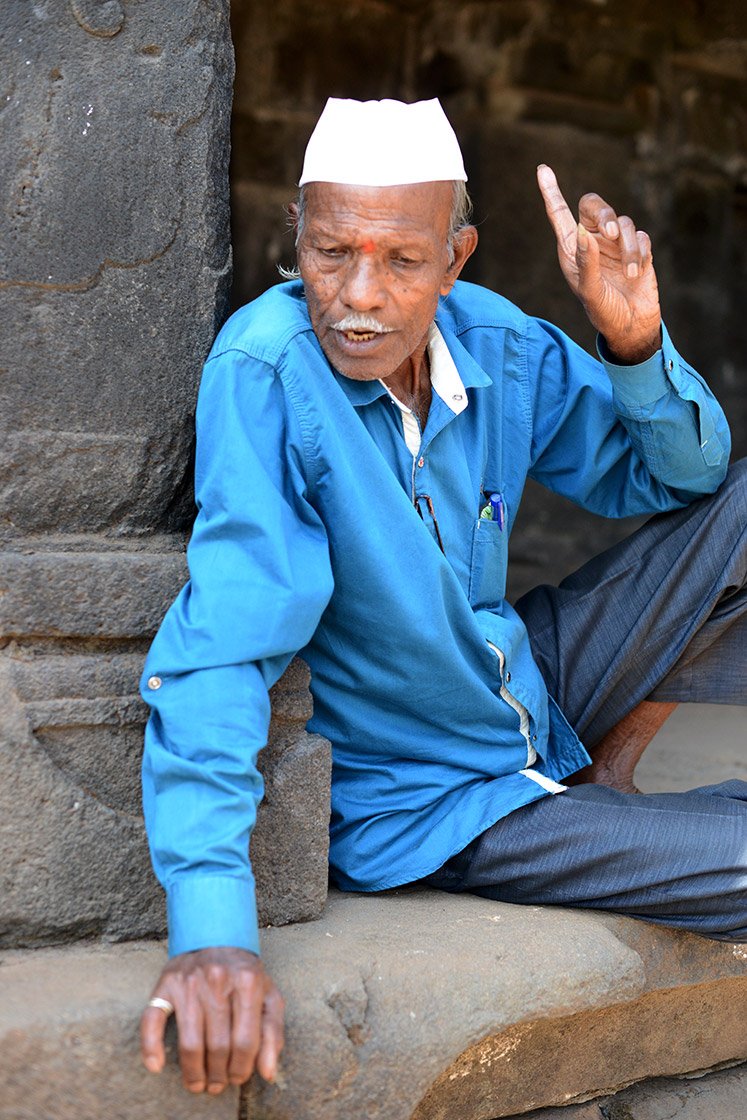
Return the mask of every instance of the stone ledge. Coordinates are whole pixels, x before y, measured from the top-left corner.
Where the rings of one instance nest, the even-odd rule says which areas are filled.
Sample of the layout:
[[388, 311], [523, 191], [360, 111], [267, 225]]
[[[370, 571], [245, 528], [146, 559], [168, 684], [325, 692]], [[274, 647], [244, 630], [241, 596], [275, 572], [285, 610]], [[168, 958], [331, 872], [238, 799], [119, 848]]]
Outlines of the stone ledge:
[[[654, 928], [636, 921], [558, 909], [508, 906], [472, 897], [402, 889], [379, 896], [331, 894], [324, 916], [316, 922], [263, 931], [263, 953], [288, 1002], [288, 1036], [282, 1087], [250, 1085], [242, 1108], [256, 1120], [442, 1120], [492, 1120], [603, 1095], [643, 1079], [708, 1069], [747, 1057], [747, 948]], [[137, 1018], [164, 957], [162, 944], [151, 943], [0, 954], [0, 1077], [3, 1120], [98, 1120], [103, 1115], [125, 1120], [187, 1120], [190, 1116], [238, 1117], [236, 1094], [194, 1100], [180, 1089], [174, 1064], [156, 1080], [139, 1068], [136, 1051]]]
[[610, 1097], [600, 1098], [581, 1105], [544, 1109], [527, 1114], [525, 1120], [738, 1120], [744, 1115], [747, 1096], [747, 1065], [740, 1066], [701, 1076], [678, 1078], [658, 1078], [637, 1084]]

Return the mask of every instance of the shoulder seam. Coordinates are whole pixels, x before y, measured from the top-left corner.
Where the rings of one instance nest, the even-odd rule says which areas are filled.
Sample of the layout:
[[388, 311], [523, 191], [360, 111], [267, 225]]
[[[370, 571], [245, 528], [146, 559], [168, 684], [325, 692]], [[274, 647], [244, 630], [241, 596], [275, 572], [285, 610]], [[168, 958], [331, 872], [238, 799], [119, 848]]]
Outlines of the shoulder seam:
[[458, 336], [472, 329], [491, 329], [509, 331], [520, 336], [526, 335], [526, 318], [520, 323], [504, 321], [488, 320], [484, 318], [471, 318], [461, 322], [452, 328], [454, 334]]
[[306, 326], [295, 324], [278, 338], [276, 345], [270, 348], [263, 346], [261, 351], [253, 346], [248, 342], [246, 346], [235, 342], [211, 353], [207, 361], [231, 352], [236, 352], [269, 365], [274, 365], [280, 361], [292, 340], [299, 335], [310, 332], [312, 328], [310, 324]]

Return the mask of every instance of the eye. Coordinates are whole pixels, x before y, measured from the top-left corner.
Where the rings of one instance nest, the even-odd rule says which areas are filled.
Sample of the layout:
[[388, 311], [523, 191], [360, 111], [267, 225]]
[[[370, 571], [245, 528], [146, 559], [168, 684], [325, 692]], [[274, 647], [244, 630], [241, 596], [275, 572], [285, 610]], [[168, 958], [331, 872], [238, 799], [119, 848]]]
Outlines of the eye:
[[344, 255], [344, 250], [336, 247], [317, 246], [317, 252], [322, 256], [328, 259], [336, 259]]
[[407, 267], [416, 265], [421, 263], [416, 259], [403, 254], [399, 254], [391, 258], [395, 264]]

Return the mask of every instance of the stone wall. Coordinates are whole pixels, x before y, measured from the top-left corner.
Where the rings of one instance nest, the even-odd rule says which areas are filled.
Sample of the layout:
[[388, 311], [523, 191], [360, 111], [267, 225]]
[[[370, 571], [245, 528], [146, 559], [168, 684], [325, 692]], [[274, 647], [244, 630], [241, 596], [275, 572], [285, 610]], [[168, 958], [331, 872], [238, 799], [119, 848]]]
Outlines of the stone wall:
[[[94, 0], [11, 0], [0, 15], [0, 323], [0, 758], [0, 946], [28, 945], [96, 935], [127, 939], [163, 932], [165, 907], [150, 867], [138, 800], [144, 706], [135, 695], [144, 653], [161, 616], [185, 577], [184, 543], [191, 516], [192, 415], [202, 361], [227, 310], [230, 259], [227, 168], [233, 58], [226, 0], [151, 0], [147, 5]], [[327, 745], [304, 733], [309, 691], [299, 667], [278, 693], [272, 748], [265, 757], [270, 795], [256, 833], [264, 919], [289, 920], [317, 913], [326, 892]], [[280, 829], [288, 841], [301, 840], [304, 856], [267, 858], [264, 831]], [[291, 797], [288, 767], [304, 779], [302, 794]]]
[[[707, 376], [728, 410], [739, 455], [747, 453], [747, 318], [742, 310], [747, 302], [747, 9], [728, 0], [663, 0], [658, 5], [632, 0], [370, 0], [277, 0], [270, 7], [259, 0], [235, 0], [232, 11], [237, 67], [232, 170], [235, 271], [234, 303], [244, 302], [278, 279], [274, 265], [294, 259], [283, 208], [293, 196], [306, 138], [327, 96], [441, 98], [463, 143], [481, 244], [464, 277], [494, 287], [529, 311], [559, 323], [584, 346], [594, 345], [590, 329], [559, 274], [552, 239], [534, 183], [534, 166], [541, 160], [553, 165], [572, 205], [586, 190], [595, 189], [652, 234], [667, 321], [680, 349]], [[511, 545], [514, 592], [541, 578], [555, 578], [631, 528], [587, 518], [565, 502], [531, 488]]]

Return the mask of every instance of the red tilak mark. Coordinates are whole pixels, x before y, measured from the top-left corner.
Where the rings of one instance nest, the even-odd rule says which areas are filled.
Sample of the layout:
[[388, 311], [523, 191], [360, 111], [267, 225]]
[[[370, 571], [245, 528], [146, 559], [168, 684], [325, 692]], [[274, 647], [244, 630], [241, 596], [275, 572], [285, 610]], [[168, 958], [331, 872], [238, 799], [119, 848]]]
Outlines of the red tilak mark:
[[364, 241], [361, 247], [362, 251], [367, 254], [372, 254], [375, 250], [375, 244], [371, 239]]

